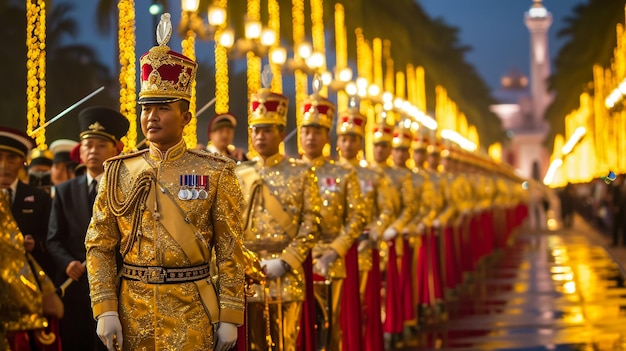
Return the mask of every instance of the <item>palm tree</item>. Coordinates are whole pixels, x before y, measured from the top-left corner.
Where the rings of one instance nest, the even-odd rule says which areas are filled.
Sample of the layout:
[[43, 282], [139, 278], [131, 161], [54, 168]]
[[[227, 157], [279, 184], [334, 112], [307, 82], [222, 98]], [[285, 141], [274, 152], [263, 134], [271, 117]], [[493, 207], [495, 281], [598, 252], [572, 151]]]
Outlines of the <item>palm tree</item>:
[[[73, 6], [61, 3], [48, 14], [47, 29], [47, 67], [46, 76], [47, 94], [46, 98], [47, 120], [102, 85], [110, 86], [112, 81], [110, 72], [99, 60], [93, 49], [82, 45], [61, 46], [62, 38], [75, 35], [77, 30], [76, 23], [69, 16]], [[9, 117], [2, 120], [2, 124], [25, 130], [26, 122], [26, 51], [25, 40], [26, 14], [23, 5], [8, 4], [4, 11], [0, 11], [0, 44], [13, 50], [1, 50], [0, 55], [0, 63], [5, 67], [12, 67], [5, 72], [5, 83], [0, 88], [0, 115]], [[79, 133], [75, 118], [79, 110], [90, 105], [101, 105], [114, 106], [118, 99], [107, 93], [101, 93], [85, 104], [48, 128], [46, 133], [47, 139], [68, 138], [76, 139]]]
[[585, 4], [581, 4], [574, 8], [574, 15], [565, 19], [567, 24], [557, 35], [562, 38], [569, 38], [568, 42], [562, 46], [555, 60], [555, 71], [549, 79], [549, 88], [554, 94], [554, 99], [546, 112], [546, 120], [551, 124], [551, 132], [546, 139], [550, 143], [556, 134], [564, 132], [564, 117], [570, 112], [578, 107], [580, 94], [591, 89], [590, 84], [593, 80], [593, 65], [597, 64], [605, 67], [609, 67], [613, 54], [613, 50], [616, 44], [616, 25], [624, 20], [624, 2], [617, 0], [591, 0]]

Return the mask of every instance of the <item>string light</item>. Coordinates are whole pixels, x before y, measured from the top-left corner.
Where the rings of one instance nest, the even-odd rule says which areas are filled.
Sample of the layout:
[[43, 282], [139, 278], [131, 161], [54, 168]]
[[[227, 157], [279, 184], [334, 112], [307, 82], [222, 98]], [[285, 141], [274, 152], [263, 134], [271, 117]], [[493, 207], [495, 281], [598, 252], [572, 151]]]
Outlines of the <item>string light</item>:
[[119, 99], [120, 105], [120, 113], [126, 117], [130, 124], [128, 132], [121, 140], [124, 145], [124, 151], [129, 151], [135, 148], [137, 141], [137, 127], [136, 122], [137, 118], [136, 111], [136, 76], [135, 31], [135, 11], [134, 0], [120, 0], [118, 5], [119, 15], [119, 26], [118, 39], [120, 70], [119, 78], [120, 88], [120, 95]]
[[[193, 114], [191, 120], [185, 127], [183, 131], [183, 137], [188, 148], [195, 148], [197, 144], [197, 130], [196, 107], [196, 87], [197, 83], [195, 79], [191, 82], [191, 95], [189, 107], [189, 111]], [[186, 38], [181, 42], [183, 56], [184, 55], [195, 61], [196, 58], [195, 53], [195, 32], [190, 29], [187, 33]]]
[[[29, 0], [26, 4], [26, 15], [27, 19], [26, 34], [27, 56], [27, 89], [26, 93], [27, 97], [27, 131], [31, 132], [39, 126], [45, 124], [46, 88], [46, 53], [45, 49], [46, 27], [46, 21], [45, 0]], [[47, 149], [45, 142], [45, 128], [41, 128], [34, 137], [37, 147], [41, 149]]]
[[[216, 97], [215, 106], [215, 110], [216, 114], [221, 114], [229, 111], [229, 79], [228, 56], [228, 52], [227, 48], [220, 44], [219, 40], [215, 40], [214, 48], [215, 62], [215, 99]], [[215, 33], [215, 38], [220, 38], [227, 25], [225, 20], [217, 26]], [[220, 8], [226, 9], [228, 5], [227, 0], [219, 0], [215, 5]]]

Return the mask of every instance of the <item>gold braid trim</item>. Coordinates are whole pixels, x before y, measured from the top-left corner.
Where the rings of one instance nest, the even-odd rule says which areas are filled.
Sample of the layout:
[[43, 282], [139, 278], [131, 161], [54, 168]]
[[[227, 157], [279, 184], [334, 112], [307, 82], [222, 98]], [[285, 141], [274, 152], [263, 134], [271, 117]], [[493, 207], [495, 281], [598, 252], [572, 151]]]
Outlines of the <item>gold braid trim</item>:
[[133, 190], [129, 197], [120, 199], [118, 193], [116, 184], [118, 177], [120, 168], [123, 163], [121, 160], [117, 160], [111, 163], [107, 169], [107, 186], [110, 190], [106, 193], [109, 206], [114, 216], [118, 217], [125, 216], [132, 212], [132, 227], [130, 237], [121, 253], [123, 258], [130, 250], [136, 241], [139, 226], [141, 221], [141, 217], [145, 209], [145, 204], [149, 194], [152, 185], [155, 181], [155, 175], [148, 171], [143, 171], [134, 181], [132, 188]]

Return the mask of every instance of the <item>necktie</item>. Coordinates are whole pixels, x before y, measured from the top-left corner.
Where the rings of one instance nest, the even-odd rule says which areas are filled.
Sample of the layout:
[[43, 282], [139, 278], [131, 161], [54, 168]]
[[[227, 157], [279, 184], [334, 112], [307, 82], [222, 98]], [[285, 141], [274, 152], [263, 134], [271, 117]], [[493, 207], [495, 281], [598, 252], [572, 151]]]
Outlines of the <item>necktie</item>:
[[88, 195], [89, 195], [90, 206], [94, 207], [93, 206], [97, 193], [97, 181], [94, 179], [93, 179], [89, 186], [89, 191]]
[[13, 193], [12, 188], [7, 188], [8, 194], [9, 204], [12, 205], [13, 201]]

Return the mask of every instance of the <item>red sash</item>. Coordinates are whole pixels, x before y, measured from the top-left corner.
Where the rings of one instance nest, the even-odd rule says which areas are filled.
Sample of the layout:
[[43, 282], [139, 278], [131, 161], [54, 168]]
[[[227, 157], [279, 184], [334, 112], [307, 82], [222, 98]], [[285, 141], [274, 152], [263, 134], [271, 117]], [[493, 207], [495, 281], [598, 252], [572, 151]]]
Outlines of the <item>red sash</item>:
[[357, 244], [355, 243], [347, 252], [345, 258], [346, 278], [344, 279], [343, 288], [341, 299], [340, 320], [340, 324], [342, 331], [342, 342], [343, 350], [362, 350], [361, 341], [361, 325], [362, 327], [360, 301], [358, 259]]
[[384, 351], [384, 341], [381, 317], [381, 297], [382, 279], [381, 277], [379, 251], [373, 248], [372, 253], [372, 268], [368, 273], [366, 290], [365, 291], [365, 308], [364, 315], [366, 319], [365, 324], [365, 330], [364, 337], [365, 343], [364, 351]]

